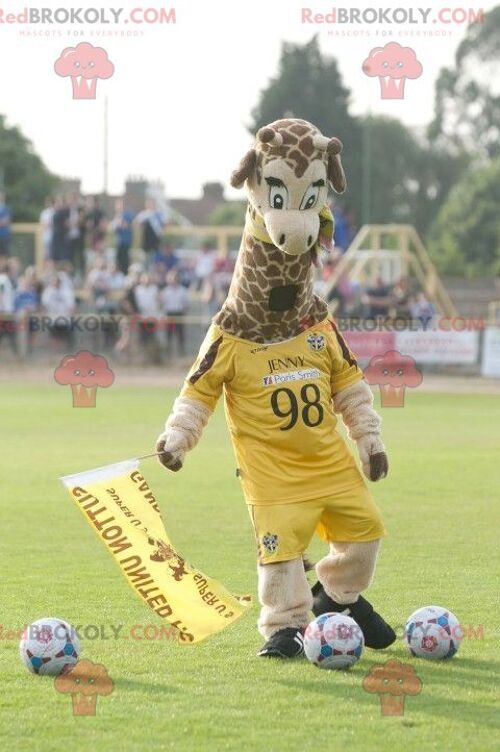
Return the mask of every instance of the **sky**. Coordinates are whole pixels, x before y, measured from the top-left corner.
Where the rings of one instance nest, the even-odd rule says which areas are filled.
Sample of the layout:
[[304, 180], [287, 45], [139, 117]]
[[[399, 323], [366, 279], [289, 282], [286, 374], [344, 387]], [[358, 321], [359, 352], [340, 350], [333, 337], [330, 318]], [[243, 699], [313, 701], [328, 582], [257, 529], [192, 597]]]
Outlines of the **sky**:
[[[461, 0], [455, 5], [449, 0], [424, 0], [417, 4], [403, 0], [342, 0], [337, 4], [323, 0], [179, 0], [171, 4], [155, 0], [96, 0], [79, 4], [73, 0], [43, 0], [37, 5], [28, 0], [19, 0], [0, 5], [1, 113], [6, 114], [8, 125], [18, 125], [51, 171], [64, 177], [81, 177], [84, 192], [101, 192], [104, 184], [104, 102], [108, 101], [108, 192], [121, 193], [127, 175], [163, 181], [168, 197], [195, 197], [201, 194], [201, 184], [210, 181], [223, 182], [228, 196], [238, 195], [228, 187], [229, 174], [252, 142], [246, 127], [260, 92], [277, 70], [282, 41], [304, 43], [317, 33], [322, 51], [336, 58], [346, 86], [352, 91], [351, 113], [383, 113], [397, 117], [408, 126], [423, 126], [432, 119], [435, 80], [442, 66], [453, 66], [455, 51], [465, 32], [467, 24], [460, 21], [469, 11], [488, 10], [499, 3], [494, 1]], [[419, 78], [406, 80], [403, 99], [382, 99], [379, 78], [366, 76], [361, 66], [374, 47], [383, 47], [392, 41], [413, 49], [423, 69]], [[73, 98], [71, 73], [80, 53], [62, 52], [83, 42], [105, 49], [95, 66], [111, 77], [98, 79], [94, 98]], [[27, 6], [35, 21], [42, 7], [53, 11], [43, 23], [23, 24], [22, 10]], [[444, 10], [444, 22], [436, 16], [441, 9], [457, 9], [455, 20]], [[64, 18], [72, 8], [79, 10], [74, 23]], [[380, 8], [386, 16], [381, 23], [371, 21]], [[347, 12], [350, 23], [339, 23]], [[90, 60], [81, 57], [81, 66]]]

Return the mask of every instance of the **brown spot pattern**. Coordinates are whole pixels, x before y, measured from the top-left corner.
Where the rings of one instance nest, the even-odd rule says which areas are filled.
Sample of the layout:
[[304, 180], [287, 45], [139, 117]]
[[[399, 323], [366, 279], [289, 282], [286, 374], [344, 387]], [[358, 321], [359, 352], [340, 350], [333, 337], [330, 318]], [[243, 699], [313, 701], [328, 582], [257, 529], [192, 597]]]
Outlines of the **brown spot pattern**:
[[274, 129], [279, 132], [283, 140], [282, 145], [278, 147], [267, 144], [257, 144], [256, 172], [258, 185], [262, 179], [262, 169], [265, 164], [273, 159], [280, 158], [285, 160], [297, 177], [301, 177], [313, 159], [319, 159], [327, 164], [328, 157], [326, 152], [315, 148], [313, 142], [313, 136], [319, 133], [318, 129], [305, 121], [299, 121], [295, 119], [280, 119], [269, 125]]
[[[328, 313], [327, 304], [313, 293], [313, 273], [310, 254], [304, 254], [299, 257], [288, 257], [275, 246], [260, 241], [244, 232], [232, 283], [226, 301], [214, 320], [222, 329], [230, 334], [258, 343], [276, 342], [298, 335], [304, 328], [304, 320], [311, 326], [325, 319]], [[283, 312], [269, 310], [269, 297], [271, 288], [295, 284], [299, 287], [295, 305], [292, 309]], [[248, 282], [250, 272], [255, 272], [256, 282]]]
[[[328, 311], [327, 303], [313, 294], [313, 255], [306, 253], [298, 257], [289, 257], [272, 244], [261, 242], [244, 230], [237, 262], [228, 296], [222, 308], [214, 320], [223, 330], [233, 335], [259, 343], [280, 341], [295, 336], [309, 326], [313, 326], [326, 318]], [[272, 159], [280, 158], [285, 160], [297, 177], [302, 177], [309, 164], [316, 158], [327, 164], [327, 153], [314, 147], [313, 137], [320, 132], [307, 121], [283, 118], [269, 125], [282, 136], [282, 145], [278, 147], [260, 143], [256, 145], [256, 180], [260, 184], [264, 165]], [[286, 286], [291, 284], [299, 286], [294, 307], [286, 311], [269, 311], [269, 296], [272, 288]], [[257, 213], [255, 207], [250, 206], [250, 215], [254, 220]]]

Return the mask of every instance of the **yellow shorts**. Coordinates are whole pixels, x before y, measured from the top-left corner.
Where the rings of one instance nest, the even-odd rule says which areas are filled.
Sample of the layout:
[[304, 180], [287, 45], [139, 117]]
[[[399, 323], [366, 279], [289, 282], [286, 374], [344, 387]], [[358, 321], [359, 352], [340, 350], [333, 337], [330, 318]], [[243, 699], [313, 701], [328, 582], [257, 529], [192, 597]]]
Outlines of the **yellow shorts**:
[[352, 487], [336, 495], [325, 498], [285, 504], [249, 505], [249, 510], [254, 528], [258, 546], [259, 563], [263, 564], [290, 560], [301, 556], [307, 548], [314, 533], [327, 542], [356, 541], [360, 542], [374, 540], [382, 537], [386, 534], [380, 513], [368, 489], [363, 483]]

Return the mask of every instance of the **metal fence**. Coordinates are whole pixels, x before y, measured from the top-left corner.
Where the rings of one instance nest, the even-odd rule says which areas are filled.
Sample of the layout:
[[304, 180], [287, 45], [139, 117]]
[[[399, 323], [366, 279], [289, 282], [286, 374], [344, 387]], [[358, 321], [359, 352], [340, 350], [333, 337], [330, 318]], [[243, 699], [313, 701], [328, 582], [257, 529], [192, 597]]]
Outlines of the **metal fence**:
[[114, 355], [130, 365], [158, 365], [187, 358], [192, 359], [196, 354], [210, 324], [212, 313], [208, 311], [199, 315], [144, 317], [137, 315], [130, 316], [119, 314], [75, 314], [69, 317], [63, 316], [52, 318], [42, 314], [25, 313], [19, 316], [8, 314], [0, 314], [0, 365], [16, 361], [35, 362], [39, 363], [50, 360], [56, 355], [85, 350], [110, 356]]
[[[242, 232], [242, 228], [238, 226], [213, 226], [209, 225], [191, 226], [184, 226], [168, 225], [164, 228], [163, 237], [172, 241], [176, 240], [180, 247], [199, 249], [203, 243], [208, 241], [221, 255], [227, 255], [229, 251], [237, 249]], [[19, 258], [23, 267], [35, 265], [38, 270], [42, 270], [44, 263], [43, 238], [41, 225], [37, 223], [13, 223], [12, 228], [11, 255]], [[132, 251], [140, 249], [140, 228], [134, 227], [134, 233]], [[110, 247], [114, 247], [115, 243], [112, 231], [108, 231], [107, 242]]]
[[[195, 358], [215, 312], [215, 308], [196, 300], [189, 315], [146, 317], [116, 313], [85, 313], [64, 317], [51, 318], [43, 314], [0, 314], [0, 367], [17, 362], [38, 364], [52, 362], [66, 354], [85, 350], [119, 360], [122, 364], [131, 366], [166, 365], [185, 365]], [[493, 322], [460, 320], [460, 329], [453, 326], [444, 328], [438, 318], [424, 329], [419, 322], [408, 322], [404, 328], [384, 324], [380, 328], [375, 320], [337, 319], [338, 328], [356, 355], [361, 366], [365, 367], [373, 357], [396, 351], [411, 356], [423, 371], [455, 370], [464, 373], [478, 373], [485, 356], [500, 359], [500, 327]]]

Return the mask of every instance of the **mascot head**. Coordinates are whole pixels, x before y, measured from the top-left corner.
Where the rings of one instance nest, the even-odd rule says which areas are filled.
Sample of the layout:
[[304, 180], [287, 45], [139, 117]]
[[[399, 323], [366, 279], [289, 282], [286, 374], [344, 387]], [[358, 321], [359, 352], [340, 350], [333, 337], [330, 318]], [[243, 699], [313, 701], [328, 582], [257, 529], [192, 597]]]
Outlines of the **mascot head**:
[[239, 188], [245, 184], [251, 205], [262, 218], [267, 232], [273, 244], [288, 255], [297, 256], [312, 250], [317, 242], [320, 229], [320, 213], [326, 203], [329, 183], [338, 194], [346, 189], [346, 180], [340, 158], [342, 145], [338, 138], [327, 138], [313, 125], [302, 119], [280, 119], [258, 130], [255, 145], [245, 155], [231, 177], [231, 186]]

